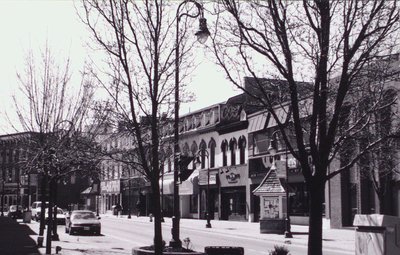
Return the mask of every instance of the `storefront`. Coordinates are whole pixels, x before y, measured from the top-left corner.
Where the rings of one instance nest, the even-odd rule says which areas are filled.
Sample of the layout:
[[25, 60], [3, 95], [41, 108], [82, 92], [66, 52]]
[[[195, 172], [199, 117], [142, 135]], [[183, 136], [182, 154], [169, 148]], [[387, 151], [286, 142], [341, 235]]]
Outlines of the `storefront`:
[[221, 198], [221, 220], [233, 220], [244, 221], [247, 219], [246, 214], [247, 207], [246, 198], [247, 169], [247, 165], [239, 165], [237, 166], [228, 166], [220, 168], [219, 173], [220, 186]]
[[100, 203], [100, 213], [112, 213], [112, 206], [114, 205], [121, 204], [121, 182], [118, 178], [118, 180], [109, 180], [101, 181], [100, 188], [100, 196], [101, 194]]
[[161, 175], [160, 182], [161, 204], [163, 216], [168, 217], [172, 217], [173, 213], [173, 204], [174, 184], [174, 176], [173, 172], [169, 172], [171, 173], [167, 173], [162, 176]]
[[186, 218], [199, 218], [199, 184], [198, 186], [199, 180], [199, 170], [194, 170], [187, 180], [183, 181], [179, 186], [180, 207], [181, 211], [181, 217]]
[[218, 169], [203, 169], [199, 171], [199, 189], [200, 194], [199, 198], [200, 200], [200, 204], [199, 213], [200, 219], [206, 219], [207, 207], [207, 189], [209, 192], [208, 199], [208, 203], [210, 215], [210, 219], [220, 219], [221, 217], [219, 205], [220, 205], [220, 199], [217, 178], [218, 180]]
[[122, 188], [122, 202], [123, 214], [127, 214], [130, 213], [135, 215], [142, 216], [146, 215], [147, 202], [145, 197], [146, 189], [147, 191], [146, 184], [146, 180], [142, 177], [136, 176], [122, 180], [121, 184]]

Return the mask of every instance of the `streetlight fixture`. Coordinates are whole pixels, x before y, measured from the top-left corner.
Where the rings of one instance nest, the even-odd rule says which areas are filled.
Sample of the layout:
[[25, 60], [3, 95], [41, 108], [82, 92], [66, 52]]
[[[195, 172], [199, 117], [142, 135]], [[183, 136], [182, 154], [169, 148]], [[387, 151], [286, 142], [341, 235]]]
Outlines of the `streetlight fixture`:
[[[179, 50], [179, 22], [182, 17], [187, 16], [191, 18], [196, 18], [200, 16], [199, 23], [200, 21], [199, 31], [195, 33], [199, 42], [204, 43], [207, 39], [210, 33], [207, 27], [206, 19], [204, 17], [204, 10], [202, 5], [194, 0], [186, 0], [178, 5], [176, 16], [176, 30], [175, 53], [175, 88], [174, 121], [174, 155], [175, 153], [174, 162], [174, 192], [173, 201], [174, 209], [173, 207], [172, 228], [171, 232], [172, 234], [172, 239], [170, 242], [170, 247], [181, 247], [182, 243], [179, 237], [179, 221], [180, 217], [179, 194], [178, 178], [179, 166], [178, 158], [177, 156], [179, 152], [179, 58], [180, 53]], [[198, 12], [195, 14], [184, 13], [180, 14], [181, 7], [188, 3], [193, 3], [196, 7]]]
[[196, 163], [202, 163], [201, 165], [203, 169], [204, 163], [204, 158], [207, 158], [207, 180], [206, 199], [206, 218], [207, 222], [206, 224], [206, 228], [212, 228], [210, 221], [210, 195], [209, 197], [210, 191], [210, 175], [209, 156], [209, 152], [205, 149], [201, 149], [198, 153], [197, 157], [196, 158]]
[[[286, 204], [286, 208], [285, 229], [285, 233], [284, 231], [285, 238], [292, 238], [293, 236], [291, 230], [290, 218], [289, 213], [290, 204], [289, 193], [288, 171], [288, 157], [287, 146], [285, 150], [286, 155], [285, 162], [285, 168], [286, 176], [285, 180], [286, 188], [285, 186]], [[275, 139], [276, 134], [281, 130], [277, 130], [272, 133], [270, 143], [268, 150], [273, 160], [272, 164], [276, 169], [275, 160], [275, 159], [277, 151], [277, 139]]]

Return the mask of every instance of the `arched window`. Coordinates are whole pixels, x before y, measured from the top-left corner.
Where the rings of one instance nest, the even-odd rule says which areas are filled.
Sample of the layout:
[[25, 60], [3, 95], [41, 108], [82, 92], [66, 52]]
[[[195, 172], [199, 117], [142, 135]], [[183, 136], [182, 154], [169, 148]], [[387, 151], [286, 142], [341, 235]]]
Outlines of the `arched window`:
[[231, 165], [236, 165], [236, 156], [237, 142], [235, 138], [232, 138], [229, 143], [229, 147], [231, 158]]
[[[207, 148], [206, 144], [204, 140], [203, 139], [200, 143], [199, 150], [200, 150], [201, 164], [201, 168], [204, 169], [206, 165], [205, 162], [206, 164], [206, 152]], [[209, 160], [208, 158], [207, 160]]]
[[[198, 149], [197, 143], [194, 140], [191, 146], [191, 154], [192, 156], [196, 156]], [[193, 160], [192, 167], [192, 169], [196, 169], [196, 164], [195, 160]]]
[[186, 156], [190, 155], [189, 154], [189, 146], [186, 142], [183, 147], [182, 154]]
[[239, 139], [238, 145], [239, 147], [239, 158], [240, 162], [238, 163], [242, 164], [245, 164], [245, 159], [246, 143], [246, 138], [243, 136], [242, 135]]
[[210, 164], [209, 166], [210, 168], [214, 168], [215, 166], [215, 153], [216, 143], [214, 139], [212, 137], [211, 139], [208, 146], [209, 148], [209, 161], [210, 159], [209, 164]]
[[222, 164], [223, 166], [227, 166], [227, 154], [228, 144], [226, 140], [223, 140], [221, 144], [221, 148], [222, 160]]

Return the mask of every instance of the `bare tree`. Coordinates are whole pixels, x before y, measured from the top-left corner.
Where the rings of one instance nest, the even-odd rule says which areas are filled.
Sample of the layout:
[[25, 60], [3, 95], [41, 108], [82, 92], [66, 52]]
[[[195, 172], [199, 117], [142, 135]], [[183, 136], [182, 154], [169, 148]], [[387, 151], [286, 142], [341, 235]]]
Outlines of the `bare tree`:
[[93, 157], [88, 157], [96, 143], [89, 137], [81, 134], [91, 104], [93, 93], [92, 86], [83, 74], [81, 82], [78, 86], [71, 85], [70, 60], [66, 59], [62, 62], [58, 62], [47, 44], [45, 48], [41, 51], [39, 57], [32, 52], [27, 55], [25, 69], [18, 71], [17, 76], [20, 83], [20, 94], [14, 96], [14, 106], [20, 125], [13, 125], [16, 129], [21, 125], [23, 130], [34, 134], [27, 149], [29, 155], [26, 162], [20, 162], [27, 170], [27, 174], [37, 174], [41, 176], [42, 204], [42, 210], [40, 222], [40, 236], [44, 235], [44, 230], [46, 197], [49, 192], [49, 221], [47, 235], [46, 253], [50, 253], [51, 246], [52, 216], [52, 206], [55, 201], [53, 188], [59, 178], [69, 176], [74, 172], [81, 170], [87, 171], [96, 169], [96, 164]]
[[[111, 82], [107, 82], [98, 75], [99, 80], [112, 99], [116, 120], [123, 122], [128, 133], [134, 136], [135, 148], [124, 153], [124, 159], [130, 162], [125, 162], [140, 171], [150, 182], [153, 196], [152, 204], [154, 213], [154, 234], [155, 254], [162, 254], [161, 210], [160, 205], [160, 192], [159, 181], [161, 173], [162, 158], [160, 154], [162, 144], [160, 132], [164, 120], [172, 117], [174, 102], [173, 98], [175, 87], [173, 81], [175, 70], [175, 38], [176, 10], [177, 4], [172, 1], [134, 1], [118, 0], [102, 1], [92, 0], [83, 2], [83, 13], [81, 18], [91, 32], [97, 45], [107, 54], [106, 67], [98, 66]], [[179, 64], [182, 82], [191, 71], [193, 66], [189, 51], [193, 45], [193, 41], [187, 39], [187, 19], [182, 19], [180, 24], [178, 41], [180, 46]], [[186, 6], [188, 12], [194, 11], [192, 7]], [[180, 87], [181, 92], [185, 87]]]
[[[360, 74], [367, 64], [378, 60], [379, 55], [389, 55], [394, 45], [398, 30], [399, 12], [396, 1], [375, 0], [370, 1], [240, 1], [222, 0], [215, 5], [218, 16], [216, 21], [213, 48], [217, 61], [232, 82], [269, 111], [276, 121], [289, 151], [300, 163], [301, 167], [310, 196], [310, 212], [308, 254], [322, 254], [322, 217], [324, 190], [326, 181], [338, 174], [350, 169], [366, 152], [390, 136], [392, 131], [371, 140], [363, 147], [358, 147], [355, 153], [343, 155], [341, 148], [372, 123], [372, 113], [378, 111], [382, 106], [379, 102], [382, 97], [372, 97], [366, 112], [360, 113], [357, 104], [367, 92], [362, 85], [365, 80]], [[291, 129], [294, 134], [287, 134], [288, 130], [273, 108], [282, 103], [268, 84], [278, 80], [284, 80], [277, 87], [286, 92], [285, 100], [289, 103], [291, 114]], [[253, 78], [252, 89], [246, 88], [240, 78], [244, 75], [243, 69], [246, 75]], [[336, 169], [327, 170], [332, 161], [340, 155], [341, 165]], [[272, 77], [276, 79], [267, 81], [261, 77]], [[394, 100], [385, 106], [393, 108]], [[310, 163], [309, 155], [314, 163]], [[346, 160], [342, 160], [343, 156], [347, 156]], [[384, 89], [379, 94], [384, 95]]]

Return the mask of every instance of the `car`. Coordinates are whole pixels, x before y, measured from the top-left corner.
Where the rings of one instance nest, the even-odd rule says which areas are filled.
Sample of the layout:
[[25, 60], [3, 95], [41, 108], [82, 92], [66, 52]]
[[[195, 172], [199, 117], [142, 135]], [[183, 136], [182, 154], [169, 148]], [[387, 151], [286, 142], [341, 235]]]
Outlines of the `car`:
[[[40, 220], [41, 208], [41, 203], [43, 202], [39, 201], [34, 201], [36, 202], [33, 202], [31, 207], [32, 217], [34, 220], [38, 221]], [[48, 206], [48, 202], [46, 202], [46, 209]]]
[[[57, 212], [56, 216], [57, 220], [57, 225], [64, 225], [66, 221], [65, 220], [65, 215], [64, 211], [60, 208], [57, 208]], [[46, 223], [48, 220], [48, 210], [50, 209], [46, 208], [45, 213]], [[54, 214], [54, 211], [53, 212]]]
[[22, 206], [18, 205], [19, 206], [15, 205], [10, 205], [8, 211], [7, 216], [12, 218], [15, 219], [20, 219], [24, 218], [22, 216], [22, 210], [23, 212]]
[[88, 232], [94, 234], [100, 235], [101, 233], [101, 224], [99, 220], [100, 218], [95, 215], [95, 213], [89, 210], [76, 210], [71, 212], [71, 214], [67, 215], [66, 218], [65, 232], [70, 234], [71, 236], [75, 233], [82, 232]]

